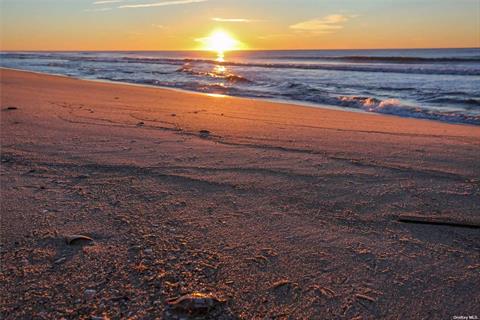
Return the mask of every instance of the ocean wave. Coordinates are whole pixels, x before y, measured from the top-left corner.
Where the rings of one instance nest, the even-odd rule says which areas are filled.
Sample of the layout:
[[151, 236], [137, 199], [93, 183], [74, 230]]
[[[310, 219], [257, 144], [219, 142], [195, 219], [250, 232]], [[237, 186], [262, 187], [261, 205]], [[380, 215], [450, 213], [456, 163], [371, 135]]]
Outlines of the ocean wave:
[[231, 62], [224, 62], [220, 63], [214, 60], [199, 59], [195, 60], [187, 59], [186, 62], [193, 62], [229, 66], [250, 67], [276, 69], [289, 69], [312, 70], [346, 71], [359, 72], [367, 72], [413, 74], [461, 75], [476, 76], [480, 75], [480, 68], [475, 69], [458, 67], [445, 67], [441, 69], [434, 67], [423, 66], [406, 68], [406, 67], [399, 68], [371, 65], [350, 65], [316, 64], [275, 63], [253, 63]]
[[[408, 66], [383, 65], [353, 64], [307, 63], [269, 63], [228, 61], [220, 62], [214, 59], [193, 58], [135, 57], [105, 57], [83, 56], [72, 56], [59, 54], [52, 56], [52, 54], [38, 54], [31, 57], [37, 59], [63, 59], [68, 61], [77, 62], [112, 63], [131, 64], [135, 63], [144, 64], [156, 64], [175, 65], [182, 66], [188, 64], [203, 64], [219, 66], [225, 66], [249, 68], [284, 69], [315, 70], [343, 71], [352, 72], [366, 72], [389, 73], [412, 74], [447, 75], [480, 76], [480, 66], [474, 68], [460, 65], [451, 65], [445, 64], [440, 68], [435, 65], [418, 65], [412, 64]], [[22, 56], [18, 54], [10, 57]]]
[[456, 105], [466, 105], [472, 107], [479, 107], [480, 109], [480, 99], [474, 98], [467, 98], [447, 97], [437, 97], [439, 98], [434, 98], [426, 100], [426, 102], [433, 103]]
[[[480, 115], [476, 114], [468, 114], [464, 112], [470, 108], [463, 108], [465, 110], [454, 112], [429, 109], [425, 107], [413, 106], [394, 98], [383, 99], [371, 96], [349, 96], [343, 95], [337, 96], [323, 90], [302, 83], [294, 82], [288, 82], [281, 85], [281, 95], [284, 99], [296, 101], [302, 101], [348, 108], [355, 109], [360, 109], [369, 112], [386, 114], [424, 119], [435, 120], [457, 123], [463, 123], [480, 125]], [[477, 103], [477, 99], [465, 99], [463, 102]], [[443, 101], [451, 105], [456, 103], [450, 102]], [[439, 97], [438, 101], [440, 104], [441, 100]], [[459, 100], [454, 101], [459, 102]]]
[[[418, 88], [412, 87], [399, 87], [385, 86], [381, 86], [377, 88], [379, 89], [377, 90], [394, 91], [398, 91], [413, 92], [418, 91]], [[365, 86], [363, 87], [370, 88], [369, 86]]]
[[185, 64], [204, 64], [236, 67], [250, 67], [257, 68], [280, 69], [322, 70], [339, 71], [368, 72], [391, 73], [424, 74], [457, 75], [465, 75], [476, 76], [480, 75], [480, 67], [476, 69], [469, 68], [448, 66], [443, 68], [423, 66], [413, 67], [406, 68], [406, 67], [399, 68], [371, 65], [339, 65], [327, 64], [279, 63], [271, 63], [239, 62], [231, 61], [219, 62], [213, 59], [194, 59], [190, 58], [184, 59], [162, 58], [122, 58], [122, 62], [133, 63], [137, 63], [172, 64], [176, 65]]
[[457, 112], [443, 112], [436, 110], [431, 110], [405, 104], [397, 99], [389, 99], [381, 100], [376, 98], [370, 97], [346, 96], [341, 96], [337, 98], [341, 105], [352, 108], [359, 108], [366, 111], [371, 112], [386, 114], [423, 119], [444, 121], [448, 122], [461, 123], [480, 125], [480, 115], [469, 115]]
[[231, 73], [209, 72], [197, 71], [192, 68], [188, 66], [183, 66], [176, 71], [176, 72], [180, 72], [190, 74], [196, 76], [201, 76], [213, 78], [218, 79], [223, 79], [229, 82], [236, 83], [251, 83], [255, 82], [239, 75], [231, 74]]
[[176, 81], [161, 81], [156, 79], [148, 78], [136, 79], [116, 77], [99, 77], [98, 79], [117, 82], [129, 83], [153, 86], [162, 87], [166, 87], [199, 92], [206, 93], [215, 93], [236, 96], [246, 96], [244, 90], [241, 90], [232, 86], [227, 85], [223, 83], [212, 83], [210, 84], [193, 81], [186, 81], [182, 82]]
[[[48, 67], [52, 67], [67, 68], [70, 66], [66, 63], [51, 62], [47, 64]], [[38, 66], [41, 66], [39, 63]]]
[[267, 59], [280, 60], [322, 60], [345, 61], [351, 62], [390, 63], [402, 64], [404, 63], [408, 64], [425, 63], [476, 63], [480, 62], [480, 56], [464, 57], [430, 57], [398, 56], [359, 56], [361, 55], [353, 56], [297, 56], [293, 55], [289, 56], [278, 56], [270, 57]]

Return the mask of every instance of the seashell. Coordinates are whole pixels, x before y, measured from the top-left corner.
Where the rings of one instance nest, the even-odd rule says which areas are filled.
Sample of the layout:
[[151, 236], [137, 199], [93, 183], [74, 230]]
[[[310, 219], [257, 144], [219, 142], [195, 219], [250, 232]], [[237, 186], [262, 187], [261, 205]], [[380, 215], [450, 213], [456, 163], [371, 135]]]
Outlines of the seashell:
[[65, 239], [68, 245], [73, 245], [88, 242], [92, 242], [93, 240], [93, 239], [87, 236], [83, 235], [69, 235], [65, 237]]

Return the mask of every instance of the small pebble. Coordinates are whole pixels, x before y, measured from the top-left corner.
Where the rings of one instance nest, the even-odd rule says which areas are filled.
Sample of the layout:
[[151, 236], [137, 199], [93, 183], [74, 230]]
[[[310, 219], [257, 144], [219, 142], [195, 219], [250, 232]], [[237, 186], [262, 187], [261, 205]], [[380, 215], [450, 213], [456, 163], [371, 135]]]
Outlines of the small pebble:
[[90, 289], [86, 289], [84, 292], [84, 296], [86, 300], [89, 300], [93, 299], [96, 294], [96, 290]]
[[210, 135], [210, 131], [206, 130], [200, 130], [199, 133], [200, 133], [200, 137], [205, 138], [209, 136]]

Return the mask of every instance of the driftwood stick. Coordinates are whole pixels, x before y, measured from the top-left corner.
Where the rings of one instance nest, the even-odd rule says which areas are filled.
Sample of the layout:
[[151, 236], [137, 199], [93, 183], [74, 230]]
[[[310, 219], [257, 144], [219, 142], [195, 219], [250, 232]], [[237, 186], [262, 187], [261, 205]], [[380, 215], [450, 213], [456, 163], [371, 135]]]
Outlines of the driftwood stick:
[[416, 215], [402, 215], [397, 218], [398, 222], [411, 223], [424, 224], [439, 225], [443, 225], [459, 227], [470, 228], [480, 228], [480, 221], [472, 221], [461, 219], [457, 219], [449, 217], [422, 216]]

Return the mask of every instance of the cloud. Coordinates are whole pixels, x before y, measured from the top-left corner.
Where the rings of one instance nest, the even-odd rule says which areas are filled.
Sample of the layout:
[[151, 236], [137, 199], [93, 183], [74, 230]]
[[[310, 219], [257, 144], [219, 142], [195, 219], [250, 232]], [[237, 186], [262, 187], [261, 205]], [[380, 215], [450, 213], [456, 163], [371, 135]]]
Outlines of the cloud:
[[101, 0], [103, 1], [99, 1], [93, 2], [93, 5], [97, 5], [108, 4], [124, 2], [124, 0]]
[[257, 39], [265, 40], [278, 38], [291, 37], [291, 34], [287, 33], [280, 33], [276, 34], [272, 34], [264, 35], [257, 36]]
[[339, 30], [343, 28], [343, 24], [352, 18], [357, 17], [354, 15], [349, 15], [347, 16], [339, 14], [333, 14], [322, 18], [314, 19], [301, 22], [290, 26], [291, 29], [298, 31], [303, 31], [315, 33], [321, 33], [325, 34], [335, 32], [333, 31]]
[[119, 6], [118, 8], [124, 9], [125, 8], [138, 8], [157, 7], [164, 6], [181, 5], [186, 4], [199, 3], [209, 1], [207, 0], [175, 0], [173, 1], [168, 1], [153, 3], [144, 4], [126, 5]]
[[238, 18], [222, 18], [217, 17], [210, 19], [217, 22], [224, 22], [241, 23], [247, 23], [252, 21], [250, 19]]

